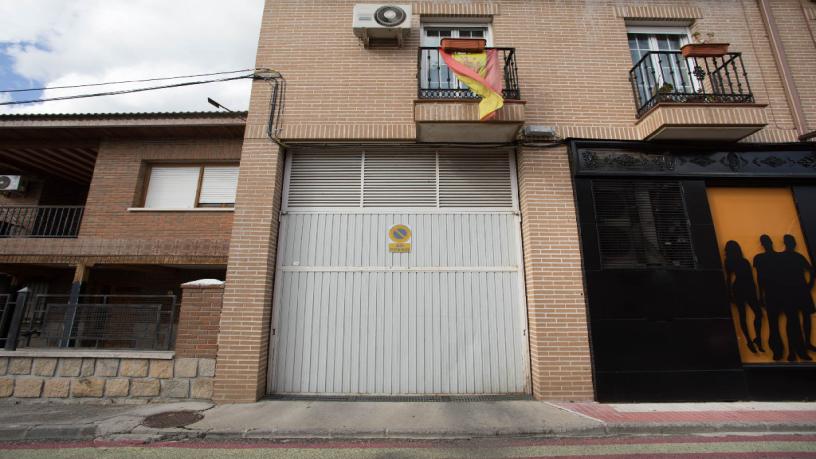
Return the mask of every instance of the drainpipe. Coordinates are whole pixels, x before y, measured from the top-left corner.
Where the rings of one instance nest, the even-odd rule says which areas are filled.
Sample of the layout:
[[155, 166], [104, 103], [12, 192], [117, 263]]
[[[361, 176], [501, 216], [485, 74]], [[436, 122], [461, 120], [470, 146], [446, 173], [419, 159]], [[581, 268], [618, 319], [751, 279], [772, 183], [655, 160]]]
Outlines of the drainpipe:
[[759, 10], [765, 27], [768, 34], [771, 50], [775, 60], [777, 67], [782, 78], [782, 82], [786, 97], [788, 101], [799, 136], [807, 134], [807, 125], [801, 104], [799, 93], [796, 87], [779, 32], [771, 8], [769, 0], [758, 0]]

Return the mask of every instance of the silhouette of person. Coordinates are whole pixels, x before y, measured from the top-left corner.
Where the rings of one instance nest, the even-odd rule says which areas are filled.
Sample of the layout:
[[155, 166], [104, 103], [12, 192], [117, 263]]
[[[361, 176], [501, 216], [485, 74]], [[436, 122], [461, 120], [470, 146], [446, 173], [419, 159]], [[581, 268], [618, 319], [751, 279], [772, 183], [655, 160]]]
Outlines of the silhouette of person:
[[[763, 315], [757, 295], [751, 264], [744, 256], [741, 247], [737, 241], [731, 240], [725, 244], [725, 268], [731, 301], [736, 305], [739, 317], [740, 326], [748, 347], [751, 353], [764, 352], [761, 335], [761, 330]], [[751, 338], [747, 323], [746, 307], [750, 307], [754, 315], [753, 324], [755, 338]]]
[[768, 344], [773, 354], [773, 360], [780, 360], [783, 356], [784, 346], [780, 335], [779, 322], [779, 317], [784, 300], [784, 292], [785, 286], [781, 279], [779, 267], [780, 263], [778, 253], [774, 251], [773, 242], [767, 234], [762, 234], [759, 240], [765, 252], [757, 254], [752, 261], [757, 273], [757, 280], [759, 291], [759, 298], [766, 311], [769, 327], [769, 337]]
[[784, 236], [785, 251], [780, 253], [780, 274], [785, 287], [784, 303], [782, 308], [787, 318], [786, 328], [789, 346], [788, 361], [796, 361], [798, 357], [803, 360], [811, 360], [807, 352], [812, 326], [810, 315], [816, 310], [812, 299], [811, 290], [816, 280], [814, 269], [805, 257], [796, 251], [796, 239], [790, 234]]

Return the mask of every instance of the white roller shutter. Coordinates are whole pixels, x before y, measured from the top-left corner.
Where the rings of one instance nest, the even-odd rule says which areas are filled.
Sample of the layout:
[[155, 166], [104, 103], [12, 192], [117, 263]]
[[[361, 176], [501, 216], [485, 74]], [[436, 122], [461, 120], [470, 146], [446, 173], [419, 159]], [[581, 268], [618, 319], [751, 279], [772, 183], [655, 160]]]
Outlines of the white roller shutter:
[[364, 158], [364, 207], [436, 207], [437, 201], [436, 170], [436, 154], [432, 152], [409, 152], [401, 154], [397, 154], [390, 152], [366, 152]]
[[181, 209], [194, 208], [200, 170], [199, 166], [192, 167], [152, 167], [145, 202], [145, 208], [176, 208]]
[[238, 177], [238, 166], [208, 166], [204, 168], [199, 199], [199, 204], [234, 204], [236, 193]]
[[462, 151], [396, 150], [331, 153], [297, 153], [292, 156], [288, 200], [288, 207], [347, 207], [388, 208], [405, 207], [420, 208], [459, 207], [508, 208], [514, 205], [509, 151], [466, 150]]

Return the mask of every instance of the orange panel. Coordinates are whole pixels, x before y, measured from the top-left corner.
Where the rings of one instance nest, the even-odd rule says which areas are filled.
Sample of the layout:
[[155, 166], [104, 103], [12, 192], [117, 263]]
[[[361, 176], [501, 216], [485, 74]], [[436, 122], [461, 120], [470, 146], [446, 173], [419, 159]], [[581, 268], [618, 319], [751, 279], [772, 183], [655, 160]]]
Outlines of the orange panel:
[[[755, 257], [766, 252], [760, 241], [760, 235], [768, 235], [772, 240], [775, 253], [760, 258], [758, 264], [768, 280], [765, 301], [772, 307], [789, 311], [796, 309], [802, 323], [812, 318], [807, 302], [808, 292], [803, 280], [801, 289], [796, 281], [790, 282], [791, 264], [801, 263], [802, 258], [810, 262], [792, 193], [791, 188], [740, 188], [723, 187], [708, 189], [708, 197], [721, 254], [726, 261], [726, 245], [731, 241], [738, 243], [748, 266], [743, 262], [725, 262], [724, 266], [731, 266], [734, 273], [743, 272], [743, 277], [736, 274], [730, 276], [729, 283], [735, 285], [736, 296], [747, 301], [740, 301], [746, 316], [745, 327], [750, 339], [746, 339], [740, 320], [736, 298], [732, 297], [732, 314], [739, 344], [741, 357], [744, 363], [763, 363], [774, 362], [769, 344], [770, 330], [766, 304], [762, 304], [763, 317], [761, 321], [762, 353], [752, 341], [756, 339], [754, 307], [750, 307], [751, 299], [750, 289], [759, 287]], [[780, 362], [787, 362], [790, 354], [786, 314], [782, 312], [779, 316], [780, 335], [784, 350]], [[785, 252], [784, 235], [790, 235], [795, 238], [797, 255], [777, 256]], [[810, 343], [816, 341], [816, 333], [811, 329]], [[809, 278], [803, 269], [799, 269], [803, 279]], [[753, 286], [747, 272], [753, 273]], [[783, 270], [779, 262], [787, 263]], [[816, 357], [816, 353], [810, 352], [810, 358]], [[816, 299], [811, 289], [809, 296]], [[734, 282], [738, 276], [742, 280]], [[762, 300], [757, 293], [760, 305]], [[797, 308], [792, 304], [803, 305]], [[736, 260], [740, 257], [729, 257]]]

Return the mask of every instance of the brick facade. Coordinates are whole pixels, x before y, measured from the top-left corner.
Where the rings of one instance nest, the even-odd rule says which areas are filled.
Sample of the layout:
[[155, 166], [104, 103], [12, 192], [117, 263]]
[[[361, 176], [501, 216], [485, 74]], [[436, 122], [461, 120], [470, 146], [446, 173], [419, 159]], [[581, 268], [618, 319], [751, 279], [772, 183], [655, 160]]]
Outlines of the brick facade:
[[217, 344], [224, 288], [223, 283], [212, 284], [199, 282], [183, 283], [178, 327], [176, 335], [175, 351], [177, 357], [210, 358], [214, 359], [217, 355]]

